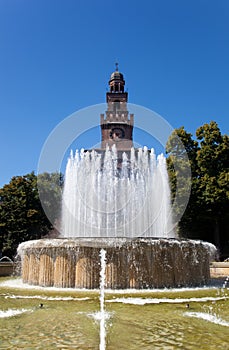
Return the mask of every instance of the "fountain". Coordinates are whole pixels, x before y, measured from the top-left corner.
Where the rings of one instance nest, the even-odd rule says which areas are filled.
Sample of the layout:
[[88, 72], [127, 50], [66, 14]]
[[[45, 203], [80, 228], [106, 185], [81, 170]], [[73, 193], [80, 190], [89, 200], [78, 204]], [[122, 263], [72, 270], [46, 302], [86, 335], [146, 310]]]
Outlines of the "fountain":
[[[117, 169], [117, 151], [114, 145], [112, 149], [106, 148], [103, 158], [97, 151], [76, 153], [74, 157], [72, 153], [67, 164], [63, 197], [62, 239], [29, 241], [21, 244], [18, 249], [23, 257], [22, 281], [38, 285], [45, 286], [87, 288], [99, 288], [99, 281], [100, 265], [99, 254], [101, 247], [107, 250], [106, 282], [107, 287], [112, 289], [177, 287], [190, 285], [194, 286], [207, 283], [210, 276], [209, 271], [209, 244], [203, 242], [183, 240], [178, 240], [173, 232], [169, 190], [165, 159], [161, 154], [157, 160], [152, 149], [149, 153], [147, 148], [138, 150], [130, 149], [130, 160], [123, 152], [122, 169]], [[138, 231], [143, 236], [138, 238]]]
[[124, 90], [125, 82], [121, 73], [116, 70], [111, 76], [109, 83], [111, 89], [107, 94], [107, 105], [106, 118], [102, 113], [101, 118], [102, 141], [99, 149], [71, 153], [66, 169], [63, 197], [61, 237], [57, 239], [44, 239], [26, 242], [19, 245], [18, 251], [22, 258], [22, 275], [23, 281], [33, 285], [92, 289], [99, 288], [101, 262], [99, 257], [101, 249], [106, 249], [106, 267], [105, 271], [106, 287], [112, 289], [177, 287], [202, 285], [207, 283], [210, 277], [209, 261], [211, 253], [216, 248], [208, 243], [189, 240], [178, 240], [173, 228], [172, 212], [170, 204], [170, 193], [166, 168], [166, 158], [162, 155], [156, 157], [153, 149], [149, 150], [145, 147], [137, 149], [133, 147], [132, 137], [133, 127], [133, 115], [127, 111], [127, 94]]
[[130, 239], [137, 238], [139, 234], [143, 237], [166, 238], [175, 238], [172, 226], [172, 218], [170, 204], [170, 193], [166, 168], [166, 161], [164, 155], [159, 155], [157, 160], [153, 149], [149, 152], [146, 147], [136, 150], [131, 147], [129, 159], [125, 151], [122, 155], [122, 164], [121, 169], [117, 168], [118, 157], [116, 145], [113, 145], [111, 150], [107, 147], [102, 158], [97, 151], [76, 153], [74, 157], [72, 153], [66, 168], [64, 190], [63, 195], [62, 226], [61, 233], [64, 238], [85, 237], [97, 238], [106, 237], [113, 238], [126, 237]]

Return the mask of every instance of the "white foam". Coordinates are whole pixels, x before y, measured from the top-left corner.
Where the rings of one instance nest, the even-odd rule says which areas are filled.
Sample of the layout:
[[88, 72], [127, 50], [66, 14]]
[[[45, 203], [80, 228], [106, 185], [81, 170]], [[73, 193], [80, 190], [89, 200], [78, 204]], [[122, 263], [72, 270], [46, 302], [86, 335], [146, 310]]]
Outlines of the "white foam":
[[7, 310], [0, 310], [0, 318], [6, 318], [11, 317], [27, 312], [31, 312], [31, 310], [29, 309], [9, 309]]
[[30, 296], [26, 295], [7, 295], [6, 294], [5, 299], [38, 299], [52, 301], [82, 301], [92, 299], [88, 297], [77, 298], [73, 297], [52, 297], [37, 295]]
[[115, 303], [120, 303], [138, 305], [152, 304], [169, 303], [183, 303], [198, 302], [202, 302], [217, 301], [222, 300], [229, 299], [229, 297], [228, 297], [222, 296], [224, 297], [201, 297], [181, 298], [139, 298], [141, 297], [133, 298], [130, 297], [126, 298], [126, 297], [110, 299], [111, 300], [106, 300], [106, 302]]
[[[190, 287], [168, 288], [142, 289], [106, 289], [106, 294], [142, 294], [164, 292], [168, 292], [173, 293], [187, 291], [197, 291], [213, 289], [219, 289], [219, 287], [210, 285], [209, 286], [195, 287]], [[37, 285], [31, 285], [24, 283], [23, 282], [21, 278], [14, 278], [12, 279], [0, 282], [0, 287], [3, 287], [19, 289], [24, 289], [24, 290], [28, 289], [47, 291], [78, 292], [99, 292], [99, 289], [89, 290], [90, 289], [74, 288], [49, 287], [35, 286]]]
[[206, 313], [200, 312], [187, 312], [183, 314], [186, 315], [184, 316], [199, 318], [209, 322], [223, 326], [229, 327], [229, 322], [226, 321], [220, 318], [213, 314]]
[[45, 287], [34, 285], [30, 285], [26, 283], [23, 283], [23, 282], [21, 278], [15, 278], [13, 279], [12, 279], [0, 282], [0, 287], [3, 287], [17, 289], [30, 290], [49, 291], [53, 291], [72, 292], [78, 292], [91, 291], [92, 293], [92, 290], [90, 290], [79, 288], [71, 288], [51, 287]]
[[102, 314], [101, 311], [96, 312], [87, 314], [90, 317], [97, 321], [102, 321], [100, 320], [104, 318], [106, 320], [110, 319], [110, 318], [112, 314], [111, 312], [104, 311]]

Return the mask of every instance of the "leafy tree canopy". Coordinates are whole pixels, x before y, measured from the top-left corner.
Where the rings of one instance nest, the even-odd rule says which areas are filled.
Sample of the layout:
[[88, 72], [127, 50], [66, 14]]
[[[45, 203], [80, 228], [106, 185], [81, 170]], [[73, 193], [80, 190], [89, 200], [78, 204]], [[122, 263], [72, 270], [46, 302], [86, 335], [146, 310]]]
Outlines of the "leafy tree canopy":
[[[172, 198], [182, 197], [184, 192], [187, 185], [187, 177], [185, 173], [182, 169], [187, 166], [187, 158], [184, 157], [184, 148], [187, 154], [189, 165], [191, 169], [191, 190], [188, 204], [184, 214], [179, 223], [179, 234], [186, 237], [198, 238], [214, 242], [222, 251], [226, 250], [229, 254], [229, 236], [228, 232], [229, 226], [229, 139], [228, 135], [222, 135], [216, 122], [212, 121], [208, 124], [205, 124], [197, 129], [196, 134], [196, 140], [194, 140], [192, 134], [186, 132], [183, 127], [176, 129], [170, 137], [167, 144], [167, 149], [168, 157], [167, 162], [171, 186]], [[179, 213], [180, 203], [178, 200], [175, 208], [175, 214]], [[179, 189], [176, 180], [181, 177], [179, 184], [183, 184]]]
[[[24, 241], [40, 238], [48, 233], [52, 229], [52, 225], [45, 214], [40, 201], [37, 183], [37, 177], [32, 171], [31, 173], [23, 176], [16, 176], [12, 178], [9, 184], [0, 189], [0, 250], [2, 254], [11, 257], [11, 258], [15, 256], [18, 244]], [[47, 187], [45, 190], [45, 180], [43, 183], [43, 190], [48, 192]], [[56, 198], [55, 206], [58, 206], [57, 196]], [[46, 176], [45, 174], [40, 178], [44, 179]], [[54, 174], [49, 176], [58, 177]]]

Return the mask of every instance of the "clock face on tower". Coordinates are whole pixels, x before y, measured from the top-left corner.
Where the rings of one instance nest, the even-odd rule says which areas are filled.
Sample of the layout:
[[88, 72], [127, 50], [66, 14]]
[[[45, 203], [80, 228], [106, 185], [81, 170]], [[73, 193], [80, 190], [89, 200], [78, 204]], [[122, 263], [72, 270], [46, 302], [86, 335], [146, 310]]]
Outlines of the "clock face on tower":
[[125, 135], [124, 130], [120, 128], [113, 128], [111, 131], [110, 135], [113, 140], [116, 140], [123, 139]]

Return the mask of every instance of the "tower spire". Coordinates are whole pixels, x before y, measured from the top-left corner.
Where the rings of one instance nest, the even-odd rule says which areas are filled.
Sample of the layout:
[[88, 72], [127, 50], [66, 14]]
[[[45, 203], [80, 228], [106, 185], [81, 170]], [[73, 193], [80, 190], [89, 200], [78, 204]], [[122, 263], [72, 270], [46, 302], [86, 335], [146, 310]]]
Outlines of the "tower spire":
[[109, 82], [110, 90], [110, 92], [117, 93], [124, 93], [125, 80], [124, 79], [123, 74], [119, 72], [118, 67], [118, 62], [115, 63], [116, 67], [115, 71], [111, 74]]

